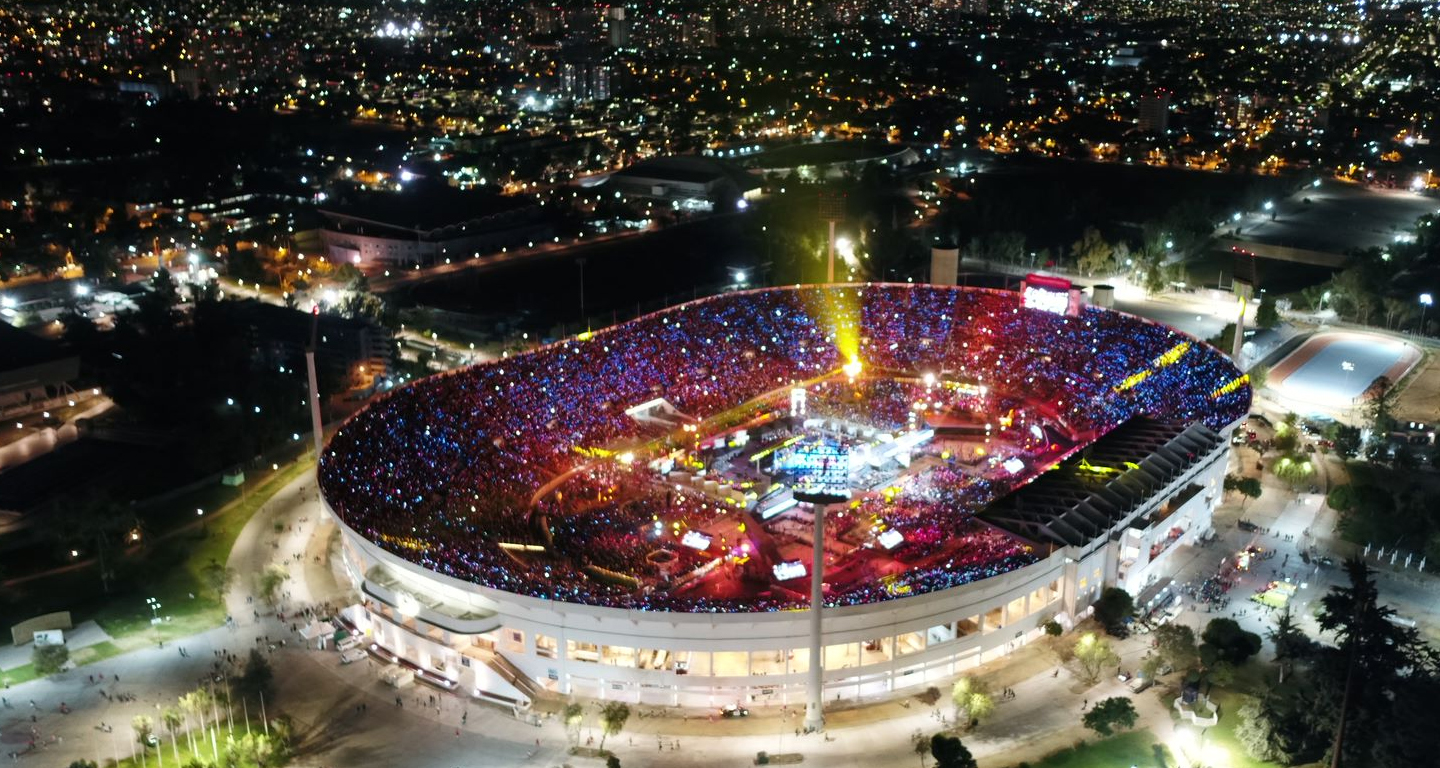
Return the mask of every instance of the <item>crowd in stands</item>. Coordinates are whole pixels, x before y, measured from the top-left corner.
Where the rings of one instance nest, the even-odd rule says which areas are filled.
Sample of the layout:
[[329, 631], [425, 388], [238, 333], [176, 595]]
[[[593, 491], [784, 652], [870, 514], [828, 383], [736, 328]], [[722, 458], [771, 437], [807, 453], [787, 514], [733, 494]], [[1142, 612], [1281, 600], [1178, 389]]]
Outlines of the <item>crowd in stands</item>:
[[[538, 488], [589, 458], [580, 452], [655, 433], [623, 412], [631, 406], [660, 396], [687, 415], [705, 419], [771, 390], [836, 370], [844, 361], [836, 340], [856, 336], [865, 367], [910, 376], [931, 372], [984, 385], [1047, 413], [1078, 435], [1098, 436], [1136, 415], [1225, 426], [1248, 412], [1249, 387], [1223, 388], [1241, 375], [1216, 349], [1194, 342], [1176, 360], [1162, 356], [1190, 339], [1164, 326], [1112, 311], [1086, 307], [1077, 318], [1020, 308], [1016, 293], [926, 286], [791, 288], [733, 293], [689, 303], [596, 333], [585, 341], [567, 340], [512, 358], [434, 376], [383, 397], [356, 415], [338, 432], [323, 455], [319, 474], [325, 499], [347, 524], [395, 555], [464, 581], [541, 598], [646, 610], [711, 611], [764, 610], [794, 607], [788, 599], [703, 599], [589, 579], [580, 555], [613, 571], [639, 566], [603, 533], [643, 525], [659, 505], [699, 505], [698, 496], [644, 498], [586, 507], [581, 518], [538, 511], [531, 500]], [[926, 568], [905, 575], [907, 589], [861, 584], [830, 597], [835, 604], [851, 604], [940, 589], [1003, 572], [1030, 560], [1009, 538], [965, 520], [902, 514], [891, 522], [927, 548]], [[568, 547], [547, 557], [519, 558], [498, 546], [503, 542], [549, 545], [558, 530]], [[949, 492], [964, 495], [967, 515], [1010, 489], [961, 483]], [[933, 509], [951, 509], [943, 488], [926, 490], [940, 498]], [[882, 420], [892, 425], [902, 412], [890, 408]], [[694, 510], [699, 525], [707, 510]]]

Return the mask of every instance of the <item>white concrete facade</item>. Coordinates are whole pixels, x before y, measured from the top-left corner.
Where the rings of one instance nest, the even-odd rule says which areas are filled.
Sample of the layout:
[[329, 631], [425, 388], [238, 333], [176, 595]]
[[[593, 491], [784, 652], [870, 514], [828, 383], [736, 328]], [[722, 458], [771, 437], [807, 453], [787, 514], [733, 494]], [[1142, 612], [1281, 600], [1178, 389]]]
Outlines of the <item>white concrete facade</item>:
[[[376, 639], [395, 653], [475, 689], [499, 694], [501, 699], [525, 696], [482, 664], [471, 664], [475, 647], [498, 655], [539, 689], [651, 705], [718, 706], [726, 703], [803, 705], [810, 652], [808, 612], [684, 613], [636, 611], [554, 601], [513, 594], [439, 575], [381, 549], [342, 523], [346, 568], [368, 600], [362, 610]], [[1043, 635], [1042, 625], [1053, 618], [1070, 627], [1107, 586], [1120, 585], [1135, 594], [1168, 569], [1170, 557], [1180, 545], [1192, 544], [1210, 530], [1211, 515], [1220, 498], [1232, 426], [1223, 432], [1227, 439], [1109, 530], [1083, 547], [1059, 547], [1029, 566], [951, 589], [871, 604], [825, 610], [825, 700], [883, 695], [897, 689], [939, 681], [1006, 654]]]

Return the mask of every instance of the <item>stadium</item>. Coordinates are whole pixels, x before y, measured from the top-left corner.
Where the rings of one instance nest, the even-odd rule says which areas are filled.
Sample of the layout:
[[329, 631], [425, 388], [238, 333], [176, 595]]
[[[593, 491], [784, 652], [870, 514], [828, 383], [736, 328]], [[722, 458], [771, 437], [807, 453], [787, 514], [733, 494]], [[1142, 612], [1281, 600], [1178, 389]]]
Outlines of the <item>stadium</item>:
[[[1049, 278], [1032, 278], [1017, 292], [891, 284], [780, 288], [730, 293], [688, 303], [502, 360], [435, 376], [380, 398], [346, 422], [327, 445], [318, 471], [323, 499], [343, 531], [343, 563], [363, 599], [342, 613], [351, 630], [366, 636], [391, 682], [413, 679], [523, 710], [539, 696], [576, 694], [652, 705], [795, 704], [821, 689], [827, 702], [933, 682], [1008, 653], [1041, 635], [1046, 621], [1074, 624], [1107, 584], [1142, 596], [1159, 588], [1173, 553], [1206, 534], [1221, 491], [1230, 434], [1249, 409], [1249, 383], [1222, 353], [1173, 329], [1130, 315], [1083, 305], [1080, 292]], [[812, 628], [811, 590], [819, 550], [823, 624]]]

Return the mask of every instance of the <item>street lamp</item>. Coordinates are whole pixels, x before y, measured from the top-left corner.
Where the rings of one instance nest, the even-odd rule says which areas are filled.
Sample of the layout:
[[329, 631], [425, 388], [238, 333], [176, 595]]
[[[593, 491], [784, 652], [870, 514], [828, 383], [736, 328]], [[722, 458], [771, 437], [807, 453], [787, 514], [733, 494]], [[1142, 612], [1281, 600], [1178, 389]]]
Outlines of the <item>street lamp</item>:
[[1429, 306], [1433, 305], [1433, 298], [1431, 293], [1422, 293], [1419, 297], [1419, 302], [1422, 306], [1422, 314], [1420, 328], [1421, 335], [1426, 335], [1425, 316]]
[[149, 597], [145, 599], [147, 604], [152, 610], [152, 623], [158, 623], [158, 611], [162, 604], [155, 598]]
[[1346, 388], [1348, 392], [1348, 386], [1350, 374], [1354, 369], [1354, 364], [1349, 361], [1342, 361], [1341, 366], [1346, 375]]

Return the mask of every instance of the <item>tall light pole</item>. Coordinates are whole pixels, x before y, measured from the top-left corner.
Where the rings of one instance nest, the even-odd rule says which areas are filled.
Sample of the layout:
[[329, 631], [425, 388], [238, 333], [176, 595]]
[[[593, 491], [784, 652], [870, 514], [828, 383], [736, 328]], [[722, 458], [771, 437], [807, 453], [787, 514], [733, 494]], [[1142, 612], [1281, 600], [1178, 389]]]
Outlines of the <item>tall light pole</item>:
[[1346, 386], [1347, 392], [1350, 377], [1350, 373], [1354, 371], [1354, 364], [1349, 361], [1342, 361], [1341, 366], [1346, 375]]
[[814, 518], [812, 537], [811, 600], [809, 612], [810, 636], [810, 653], [808, 674], [807, 697], [804, 725], [807, 732], [816, 732], [824, 728], [823, 701], [824, 655], [822, 624], [824, 563], [824, 525], [827, 506], [823, 503], [812, 503], [811, 508]]
[[1433, 296], [1429, 293], [1421, 293], [1419, 297], [1419, 302], [1422, 307], [1422, 312], [1420, 328], [1421, 335], [1426, 335], [1425, 316], [1429, 306], [1433, 305]]

